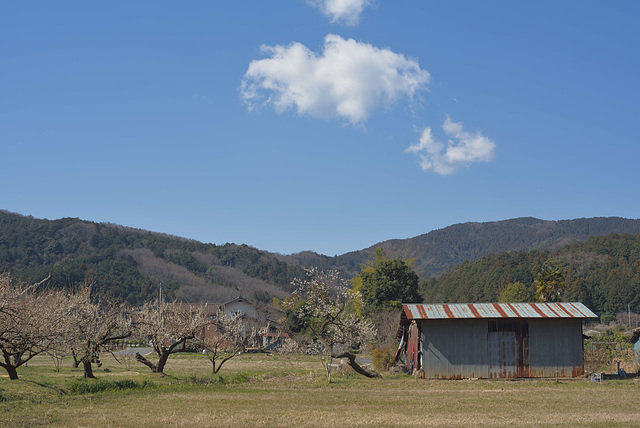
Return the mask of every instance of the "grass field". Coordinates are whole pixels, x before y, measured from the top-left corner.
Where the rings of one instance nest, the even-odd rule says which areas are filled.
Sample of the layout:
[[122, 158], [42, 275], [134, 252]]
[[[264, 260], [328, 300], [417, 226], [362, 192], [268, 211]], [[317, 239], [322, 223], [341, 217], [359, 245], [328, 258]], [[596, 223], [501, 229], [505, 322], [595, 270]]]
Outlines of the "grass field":
[[[186, 354], [171, 357], [164, 376], [152, 374], [147, 368], [133, 361], [120, 364], [111, 357], [104, 356], [104, 367], [94, 369], [98, 380], [82, 381], [82, 370], [69, 368], [70, 360], [64, 363], [61, 373], [55, 373], [51, 359], [39, 357], [26, 367], [19, 370], [20, 380], [12, 381], [5, 377], [0, 378], [0, 426], [124, 426], [141, 427], [166, 426], [538, 426], [640, 426], [640, 385], [633, 380], [606, 381], [602, 384], [591, 384], [584, 380], [538, 381], [427, 381], [404, 376], [367, 379], [353, 374], [337, 375], [329, 386], [321, 373], [318, 357], [248, 354], [229, 361], [221, 371], [222, 378], [210, 376], [210, 362], [201, 355]], [[118, 384], [125, 389], [92, 393], [87, 391], [95, 387], [114, 387]]]

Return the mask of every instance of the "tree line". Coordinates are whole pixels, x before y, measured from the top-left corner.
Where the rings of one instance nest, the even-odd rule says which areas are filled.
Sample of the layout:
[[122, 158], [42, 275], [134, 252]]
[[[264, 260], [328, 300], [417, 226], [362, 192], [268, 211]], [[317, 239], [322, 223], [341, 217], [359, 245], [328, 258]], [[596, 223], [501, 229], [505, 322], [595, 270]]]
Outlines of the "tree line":
[[[73, 359], [75, 367], [82, 366], [85, 378], [94, 378], [93, 365], [101, 365], [100, 358], [102, 353], [111, 351], [115, 342], [134, 338], [153, 348], [153, 357], [136, 354], [136, 360], [150, 368], [152, 372], [162, 373], [169, 357], [184, 348], [188, 342], [204, 351], [212, 364], [212, 372], [217, 373], [225, 362], [236, 355], [243, 348], [260, 340], [264, 330], [248, 324], [236, 314], [228, 314], [207, 305], [187, 305], [174, 302], [149, 302], [137, 307], [124, 304], [118, 304], [93, 296], [91, 286], [84, 286], [73, 292], [48, 287], [49, 278], [34, 284], [15, 281], [7, 274], [0, 274], [0, 365], [12, 380], [18, 379], [17, 369], [26, 364], [37, 355], [44, 353], [51, 355], [59, 361], [63, 356], [70, 355]], [[207, 334], [205, 329], [214, 329], [213, 334]]]
[[613, 314], [627, 310], [640, 311], [640, 235], [622, 234], [611, 234], [605, 236], [591, 237], [586, 242], [567, 245], [555, 251], [519, 251], [490, 255], [475, 261], [467, 261], [452, 269], [441, 277], [424, 282], [420, 288], [427, 302], [492, 302], [518, 299], [526, 301], [537, 300], [540, 293], [540, 273], [547, 275], [548, 282], [553, 280], [553, 275], [560, 276], [561, 289], [552, 292], [561, 294], [553, 298], [565, 301], [581, 301], [598, 314]]

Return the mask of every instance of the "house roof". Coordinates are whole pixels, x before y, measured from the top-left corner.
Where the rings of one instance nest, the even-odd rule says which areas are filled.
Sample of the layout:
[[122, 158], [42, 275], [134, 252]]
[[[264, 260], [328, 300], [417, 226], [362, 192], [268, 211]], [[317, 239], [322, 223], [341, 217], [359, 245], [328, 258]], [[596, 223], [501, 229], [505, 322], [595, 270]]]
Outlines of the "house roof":
[[590, 310], [583, 304], [578, 302], [568, 303], [475, 303], [453, 304], [403, 304], [404, 313], [409, 320], [448, 319], [495, 318], [597, 318], [597, 315]]
[[218, 312], [218, 305], [206, 303], [199, 303], [195, 304], [174, 302], [176, 303], [170, 303], [175, 307], [187, 311], [198, 309], [204, 307], [206, 308], [206, 312], [210, 314]]
[[250, 304], [246, 299], [241, 296], [238, 296], [238, 297], [220, 305], [220, 306], [224, 307], [228, 305], [237, 301], [240, 302], [244, 302]]

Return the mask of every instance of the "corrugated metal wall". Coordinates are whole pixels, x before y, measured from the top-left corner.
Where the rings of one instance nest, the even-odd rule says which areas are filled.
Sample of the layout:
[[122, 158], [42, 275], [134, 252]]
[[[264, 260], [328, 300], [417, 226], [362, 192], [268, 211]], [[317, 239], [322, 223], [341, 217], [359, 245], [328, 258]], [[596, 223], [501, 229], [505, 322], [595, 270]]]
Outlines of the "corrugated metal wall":
[[448, 379], [481, 378], [554, 377], [557, 370], [560, 377], [574, 377], [583, 375], [582, 325], [579, 319], [447, 319], [443, 320], [421, 320], [422, 344], [422, 367], [426, 378], [444, 378]]
[[530, 340], [530, 377], [554, 377], [557, 370], [560, 377], [577, 377], [583, 375], [583, 355], [582, 324], [580, 319], [573, 320], [568, 319], [559, 321], [547, 320], [529, 320]]
[[410, 372], [411, 373], [420, 368], [420, 351], [419, 347], [420, 343], [420, 338], [419, 323], [413, 322], [410, 326], [407, 335], [407, 341], [406, 356], [407, 358], [406, 365]]
[[422, 321], [422, 365], [426, 378], [438, 378], [457, 379], [478, 377], [483, 378], [488, 377], [487, 344], [488, 320], [477, 320], [450, 319], [448, 320], [440, 320]]

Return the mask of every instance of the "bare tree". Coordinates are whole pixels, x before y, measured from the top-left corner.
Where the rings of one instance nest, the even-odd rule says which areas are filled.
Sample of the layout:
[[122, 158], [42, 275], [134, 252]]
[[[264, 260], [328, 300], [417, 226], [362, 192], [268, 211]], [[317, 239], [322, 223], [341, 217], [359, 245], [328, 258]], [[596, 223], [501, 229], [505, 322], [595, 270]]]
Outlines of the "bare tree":
[[270, 322], [263, 323], [258, 321], [251, 321], [245, 324], [246, 328], [245, 326], [244, 332], [245, 344], [249, 347], [255, 348], [259, 348], [263, 346], [263, 339], [266, 334], [269, 333], [270, 327]]
[[49, 290], [40, 290], [43, 281], [32, 285], [26, 285], [22, 283], [13, 283], [8, 274], [0, 274], [0, 350], [2, 354], [0, 366], [6, 370], [10, 379], [14, 380], [18, 379], [17, 369], [37, 355], [52, 348], [65, 337], [66, 332], [64, 320], [68, 314], [68, 309], [65, 296], [62, 292]]
[[208, 331], [204, 335], [201, 345], [204, 352], [212, 364], [212, 373], [217, 374], [224, 363], [232, 358], [245, 348], [245, 331], [247, 331], [247, 325], [239, 314], [227, 314], [219, 311], [215, 323], [207, 327]]
[[402, 309], [384, 308], [377, 313], [374, 319], [374, 323], [377, 331], [376, 340], [377, 347], [388, 348], [394, 351], [397, 347], [398, 343], [397, 335], [402, 313]]
[[59, 373], [61, 369], [63, 359], [71, 354], [71, 346], [70, 341], [67, 337], [62, 340], [58, 343], [51, 347], [46, 351], [46, 355], [47, 355], [53, 359], [55, 371]]
[[387, 371], [394, 365], [397, 358], [398, 350], [400, 339], [398, 330], [402, 313], [402, 310], [393, 308], [386, 307], [379, 310], [372, 319], [377, 331], [375, 346], [372, 350], [372, 355], [373, 365], [375, 369], [381, 372]]
[[137, 312], [136, 326], [137, 334], [149, 342], [158, 358], [157, 362], [153, 362], [136, 352], [136, 360], [147, 366], [155, 373], [163, 373], [167, 361], [170, 355], [179, 351], [181, 347], [189, 340], [195, 339], [202, 333], [205, 326], [213, 322], [207, 317], [207, 305], [184, 305], [175, 303], [147, 303]]
[[337, 272], [322, 273], [309, 268], [307, 278], [293, 281], [297, 288], [292, 297], [285, 302], [289, 306], [293, 306], [302, 300], [304, 304], [300, 306], [297, 316], [305, 320], [312, 335], [319, 342], [321, 350], [321, 361], [330, 383], [332, 362], [333, 358], [347, 358], [351, 367], [358, 373], [368, 377], [380, 377], [377, 373], [367, 371], [355, 362], [355, 356], [348, 348], [375, 339], [375, 329], [372, 323], [357, 316], [356, 311], [359, 295], [351, 290]]
[[74, 357], [78, 364], [83, 364], [84, 378], [95, 378], [92, 365], [94, 363], [101, 367], [100, 356], [101, 351], [109, 351], [109, 346], [112, 342], [130, 337], [132, 333], [132, 326], [131, 317], [127, 313], [126, 307], [100, 302], [91, 302], [91, 286], [85, 286], [78, 292], [70, 296], [70, 316], [68, 320], [72, 334]]

